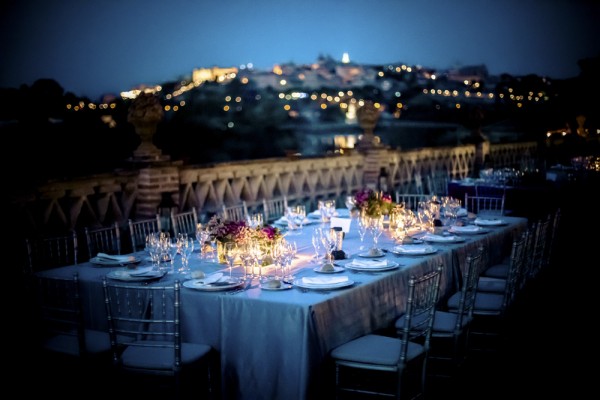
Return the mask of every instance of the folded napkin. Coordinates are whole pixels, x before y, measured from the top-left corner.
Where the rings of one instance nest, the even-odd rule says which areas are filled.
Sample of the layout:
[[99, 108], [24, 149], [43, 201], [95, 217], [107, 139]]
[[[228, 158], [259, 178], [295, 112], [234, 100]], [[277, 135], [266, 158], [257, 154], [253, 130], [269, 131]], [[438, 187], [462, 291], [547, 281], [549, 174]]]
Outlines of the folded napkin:
[[137, 268], [126, 271], [128, 272], [130, 276], [138, 276], [153, 275], [159, 271], [154, 271], [152, 266], [149, 267]]
[[[284, 216], [283, 216], [274, 222], [275, 224], [286, 225], [288, 224], [288, 219]], [[312, 221], [307, 218], [304, 218], [302, 222], [303, 222], [303, 224], [311, 223]]]
[[454, 226], [450, 228], [450, 231], [457, 232], [472, 233], [477, 232], [481, 230], [481, 228], [475, 225], [467, 225], [463, 226]]
[[399, 253], [414, 254], [418, 254], [427, 253], [433, 251], [434, 249], [433, 247], [426, 245], [398, 245], [393, 248], [393, 251]]
[[223, 277], [223, 273], [218, 272], [207, 276], [195, 282], [198, 284], [205, 285], [211, 284], [217, 282]]
[[371, 268], [378, 268], [385, 267], [389, 264], [388, 263], [386, 259], [380, 260], [369, 260], [355, 259], [357, 260], [353, 260], [351, 264], [354, 266], [360, 267]]
[[301, 282], [305, 284], [316, 285], [330, 285], [342, 283], [348, 281], [348, 276], [338, 276], [332, 277], [326, 276], [328, 277], [303, 277]]
[[111, 255], [104, 253], [98, 253], [97, 255], [97, 259], [101, 261], [111, 261], [119, 263], [123, 263], [136, 262], [137, 260], [134, 256], [128, 255]]
[[460, 208], [457, 213], [457, 216], [460, 217], [467, 216], [468, 214], [467, 210], [464, 208]]
[[476, 218], [474, 221], [475, 224], [482, 225], [500, 225], [504, 223], [503, 220], [495, 218]]
[[454, 241], [456, 238], [453, 236], [448, 236], [429, 234], [427, 234], [423, 236], [422, 235], [421, 239], [426, 240], [442, 242], [443, 241]]

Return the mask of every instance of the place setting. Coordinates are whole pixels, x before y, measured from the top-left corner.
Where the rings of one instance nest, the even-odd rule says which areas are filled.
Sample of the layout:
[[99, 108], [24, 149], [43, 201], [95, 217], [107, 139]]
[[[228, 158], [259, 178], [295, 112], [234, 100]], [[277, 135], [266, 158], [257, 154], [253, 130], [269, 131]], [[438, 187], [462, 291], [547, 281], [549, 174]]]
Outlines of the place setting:
[[439, 234], [427, 233], [422, 236], [419, 239], [429, 243], [447, 244], [464, 242], [465, 238], [459, 236], [447, 234]]
[[378, 272], [391, 270], [399, 268], [402, 265], [397, 262], [385, 258], [377, 259], [360, 259], [356, 258], [351, 260], [350, 262], [345, 263], [344, 267], [351, 270], [355, 271], [366, 272]]
[[167, 274], [167, 270], [156, 270], [152, 265], [147, 267], [133, 268], [127, 268], [116, 270], [111, 271], [105, 275], [106, 277], [111, 279], [123, 281], [134, 282], [139, 282], [153, 280], [161, 278]]
[[507, 224], [507, 222], [503, 219], [495, 217], [478, 217], [473, 220], [473, 224], [480, 226], [492, 227], [497, 226], [502, 226]]
[[95, 265], [102, 266], [117, 266], [121, 265], [123, 266], [141, 263], [142, 259], [133, 255], [112, 255], [100, 252], [94, 257], [90, 258], [90, 262]]
[[293, 281], [293, 285], [303, 289], [318, 290], [327, 290], [338, 289], [347, 287], [352, 286], [355, 282], [347, 276], [309, 276], [305, 277], [297, 278]]
[[475, 225], [453, 225], [448, 230], [449, 233], [461, 235], [472, 235], [488, 233], [489, 229], [482, 228], [481, 226]]
[[389, 252], [398, 256], [417, 256], [428, 255], [433, 254], [437, 252], [436, 248], [430, 245], [426, 244], [400, 244], [388, 249]]
[[184, 287], [201, 291], [208, 291], [212, 292], [217, 291], [226, 291], [239, 288], [247, 282], [243, 279], [225, 274], [221, 272], [217, 272], [201, 278], [192, 279], [182, 282]]

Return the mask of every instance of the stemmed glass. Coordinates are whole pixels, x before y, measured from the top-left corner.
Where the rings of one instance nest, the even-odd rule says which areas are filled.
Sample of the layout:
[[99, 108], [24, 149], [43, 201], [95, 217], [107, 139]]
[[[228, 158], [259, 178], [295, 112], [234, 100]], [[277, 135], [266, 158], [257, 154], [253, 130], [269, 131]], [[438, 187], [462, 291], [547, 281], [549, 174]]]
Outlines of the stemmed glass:
[[364, 238], [368, 229], [369, 225], [369, 218], [362, 210], [357, 219], [358, 229], [361, 244], [359, 250], [365, 250], [364, 242]]
[[234, 266], [235, 262], [236, 259], [239, 253], [239, 249], [237, 243], [233, 242], [226, 242], [225, 244], [224, 242], [225, 252], [225, 258], [227, 262], [229, 269], [229, 273], [231, 279], [232, 277], [232, 270]]
[[333, 264], [333, 252], [336, 248], [337, 241], [335, 235], [333, 235], [327, 230], [321, 230], [321, 240], [326, 251], [328, 263]]
[[294, 277], [291, 271], [291, 266], [294, 259], [297, 253], [297, 245], [295, 241], [290, 242], [284, 242], [284, 265], [287, 272], [283, 277], [286, 281], [291, 282], [293, 281]]
[[300, 231], [302, 231], [305, 218], [306, 218], [306, 206], [304, 205], [296, 205], [295, 207], [294, 205], [294, 210], [296, 217], [297, 217]]
[[368, 229], [370, 230], [373, 240], [373, 245], [372, 250], [375, 252], [379, 252], [378, 247], [378, 240], [384, 229], [383, 224], [384, 216], [373, 216], [369, 218], [369, 222]]
[[193, 239], [187, 237], [180, 237], [177, 241], [179, 249], [181, 256], [182, 265], [178, 272], [182, 274], [186, 274], [190, 272], [189, 262], [191, 254], [193, 253], [194, 247], [194, 243]]
[[312, 243], [315, 253], [312, 258], [313, 260], [317, 261], [321, 259], [320, 251], [322, 247], [321, 236], [321, 228], [315, 228], [312, 233]]
[[210, 238], [210, 232], [207, 226], [203, 225], [202, 223], [198, 223], [196, 229], [195, 235], [197, 240], [199, 244], [200, 256], [201, 260], [206, 258], [206, 243]]

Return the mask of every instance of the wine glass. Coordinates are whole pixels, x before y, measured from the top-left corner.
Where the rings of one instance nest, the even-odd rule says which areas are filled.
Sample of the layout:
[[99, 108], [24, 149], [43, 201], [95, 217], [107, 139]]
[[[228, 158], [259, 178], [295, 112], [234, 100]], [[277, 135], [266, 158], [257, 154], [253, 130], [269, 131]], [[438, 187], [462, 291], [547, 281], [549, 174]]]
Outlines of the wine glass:
[[326, 255], [327, 257], [328, 263], [333, 264], [333, 252], [336, 248], [337, 241], [336, 236], [331, 234], [330, 230], [321, 230], [321, 240], [326, 251]]
[[297, 218], [300, 231], [302, 231], [305, 218], [306, 218], [306, 206], [304, 205], [297, 205], [294, 207], [294, 211]]
[[239, 251], [238, 246], [236, 242], [225, 242], [224, 244], [225, 254], [225, 258], [227, 262], [229, 269], [229, 273], [231, 279], [232, 277], [232, 270], [234, 266], [235, 261], [239, 253]]
[[358, 231], [360, 239], [361, 244], [359, 248], [359, 250], [365, 250], [364, 242], [364, 238], [368, 229], [369, 225], [369, 217], [363, 212], [361, 212], [358, 216], [357, 221], [358, 227]]
[[369, 218], [368, 228], [371, 233], [373, 241], [372, 249], [374, 253], [379, 253], [378, 244], [378, 240], [384, 229], [383, 224], [384, 216], [373, 216]]
[[181, 274], [186, 274], [190, 272], [189, 262], [191, 254], [193, 253], [194, 247], [194, 242], [192, 238], [188, 238], [186, 234], [186, 237], [181, 237], [177, 241], [181, 256], [182, 265], [178, 271]]
[[312, 233], [312, 243], [315, 253], [312, 258], [312, 259], [316, 261], [320, 260], [321, 256], [320, 255], [320, 251], [322, 247], [321, 236], [321, 228], [315, 228]]
[[284, 241], [284, 262], [285, 270], [288, 272], [284, 274], [283, 278], [289, 282], [293, 282], [294, 278], [293, 274], [291, 272], [291, 266], [294, 259], [297, 253], [297, 245], [295, 241], [290, 242]]
[[210, 232], [207, 226], [202, 224], [203, 223], [198, 223], [196, 229], [195, 237], [199, 244], [200, 256], [201, 260], [206, 258], [206, 243], [210, 238]]

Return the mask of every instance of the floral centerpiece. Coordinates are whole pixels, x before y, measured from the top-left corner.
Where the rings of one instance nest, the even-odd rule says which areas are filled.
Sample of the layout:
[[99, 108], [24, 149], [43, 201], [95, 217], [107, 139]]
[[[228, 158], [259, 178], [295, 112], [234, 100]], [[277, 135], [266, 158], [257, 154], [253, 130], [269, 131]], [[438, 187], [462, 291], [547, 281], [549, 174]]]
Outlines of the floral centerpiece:
[[241, 221], [227, 220], [215, 214], [208, 222], [208, 229], [210, 233], [210, 238], [216, 241], [217, 245], [217, 251], [220, 262], [225, 262], [222, 248], [226, 242], [235, 242], [239, 244], [246, 243], [252, 241], [256, 241], [268, 243], [273, 243], [277, 240], [282, 237], [281, 231], [277, 228], [269, 225], [259, 226], [254, 228], [249, 226], [246, 221]]
[[392, 200], [391, 195], [383, 192], [377, 192], [369, 188], [365, 188], [357, 192], [354, 196], [354, 204], [356, 209], [371, 217], [378, 217], [384, 215], [389, 215], [395, 204]]

